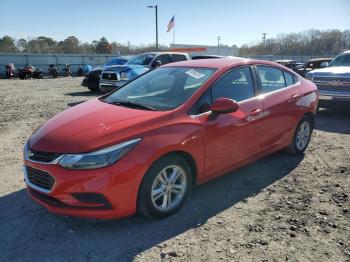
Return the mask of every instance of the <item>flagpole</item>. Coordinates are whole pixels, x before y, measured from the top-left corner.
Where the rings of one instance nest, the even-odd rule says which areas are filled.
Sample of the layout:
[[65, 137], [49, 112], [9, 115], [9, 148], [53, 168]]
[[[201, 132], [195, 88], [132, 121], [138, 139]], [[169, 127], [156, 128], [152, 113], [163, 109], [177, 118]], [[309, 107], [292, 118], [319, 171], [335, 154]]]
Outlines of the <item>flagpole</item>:
[[175, 29], [176, 25], [175, 20], [175, 15], [172, 17], [174, 17], [174, 21], [173, 34], [173, 44], [175, 44]]

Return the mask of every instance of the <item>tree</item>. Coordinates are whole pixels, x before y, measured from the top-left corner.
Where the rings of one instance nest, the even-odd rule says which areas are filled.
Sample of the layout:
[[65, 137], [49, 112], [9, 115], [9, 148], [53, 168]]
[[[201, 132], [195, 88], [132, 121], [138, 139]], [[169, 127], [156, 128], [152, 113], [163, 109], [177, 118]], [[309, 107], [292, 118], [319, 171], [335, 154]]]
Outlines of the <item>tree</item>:
[[96, 53], [101, 54], [105, 54], [110, 53], [109, 43], [107, 39], [104, 37], [103, 36], [97, 44], [96, 47]]
[[30, 40], [24, 50], [25, 52], [36, 53], [55, 53], [57, 50], [57, 42], [51, 38], [46, 37], [44, 36], [40, 36], [40, 37]]
[[19, 39], [17, 43], [17, 48], [21, 51], [25, 51], [23, 50], [27, 49], [28, 43], [26, 39], [22, 38], [20, 39]]
[[0, 52], [17, 52], [19, 51], [16, 46], [14, 41], [11, 37], [7, 36], [2, 37], [4, 38], [0, 38]]
[[80, 53], [80, 43], [79, 39], [74, 36], [69, 36], [64, 40], [58, 43], [58, 48], [59, 52], [69, 54]]

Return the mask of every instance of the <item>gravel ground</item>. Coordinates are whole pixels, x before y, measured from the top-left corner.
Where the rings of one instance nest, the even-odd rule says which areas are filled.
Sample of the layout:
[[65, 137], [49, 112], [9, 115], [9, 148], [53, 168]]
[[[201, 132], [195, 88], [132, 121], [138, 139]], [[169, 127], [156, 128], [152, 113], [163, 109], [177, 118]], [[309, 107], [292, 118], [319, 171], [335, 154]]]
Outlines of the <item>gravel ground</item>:
[[81, 78], [38, 80], [0, 80], [0, 261], [179, 261], [219, 261], [350, 261], [350, 114], [332, 111], [320, 111], [311, 143], [305, 155], [297, 157], [282, 153], [275, 154], [237, 171], [196, 188], [191, 198], [180, 212], [164, 220], [151, 220], [137, 215], [127, 219], [107, 221], [95, 221], [53, 215], [30, 200], [25, 193], [22, 171], [22, 152], [23, 144], [37, 126], [62, 110], [97, 96], [80, 86]]

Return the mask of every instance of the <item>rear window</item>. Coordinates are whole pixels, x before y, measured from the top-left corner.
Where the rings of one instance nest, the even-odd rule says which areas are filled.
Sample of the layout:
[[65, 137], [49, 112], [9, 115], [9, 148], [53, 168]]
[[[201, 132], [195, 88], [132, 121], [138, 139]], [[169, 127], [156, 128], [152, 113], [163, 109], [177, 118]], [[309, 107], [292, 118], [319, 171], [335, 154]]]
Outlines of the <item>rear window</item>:
[[285, 79], [287, 87], [288, 86], [290, 86], [294, 84], [295, 83], [294, 80], [293, 75], [285, 71], [283, 72]]
[[286, 87], [286, 84], [284, 76], [282, 70], [280, 69], [268, 66], [259, 66], [261, 65], [257, 66], [258, 74], [260, 78], [261, 82], [261, 88], [262, 93], [267, 93], [275, 91]]

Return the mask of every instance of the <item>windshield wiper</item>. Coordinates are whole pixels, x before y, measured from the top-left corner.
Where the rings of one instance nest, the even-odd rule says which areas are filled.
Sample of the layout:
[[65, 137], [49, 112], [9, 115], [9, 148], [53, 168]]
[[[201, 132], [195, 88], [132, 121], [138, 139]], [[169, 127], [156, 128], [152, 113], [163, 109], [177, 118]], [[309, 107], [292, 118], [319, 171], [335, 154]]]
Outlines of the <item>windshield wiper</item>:
[[152, 111], [156, 111], [156, 109], [150, 106], [137, 103], [129, 101], [111, 101], [113, 102], [108, 102], [108, 103], [116, 105], [125, 106], [127, 107], [134, 108], [144, 109]]

